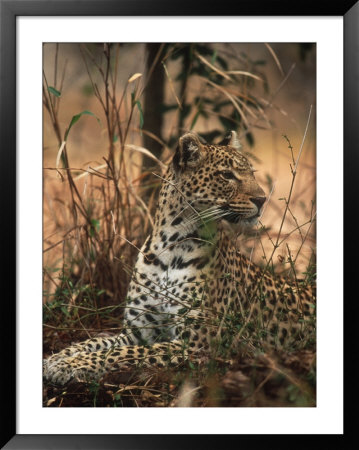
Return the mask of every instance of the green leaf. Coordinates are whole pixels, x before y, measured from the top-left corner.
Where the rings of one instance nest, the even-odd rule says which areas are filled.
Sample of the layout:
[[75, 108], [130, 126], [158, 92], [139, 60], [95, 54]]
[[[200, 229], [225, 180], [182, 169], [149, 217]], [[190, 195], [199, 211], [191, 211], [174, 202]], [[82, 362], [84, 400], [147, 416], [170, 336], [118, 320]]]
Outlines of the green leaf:
[[57, 97], [61, 97], [61, 92], [56, 89], [53, 87], [49, 86], [48, 89], [48, 91]]
[[69, 316], [69, 312], [67, 308], [63, 306], [60, 308], [62, 312], [65, 316]]
[[188, 364], [191, 370], [195, 370], [195, 366], [194, 365], [190, 360], [188, 360]]
[[143, 127], [144, 121], [143, 113], [140, 101], [138, 100], [137, 99], [135, 103], [137, 106], [139, 111], [140, 117], [140, 129], [144, 128]]
[[57, 272], [61, 270], [61, 268], [56, 268], [46, 267], [46, 271], [49, 272]]
[[213, 65], [215, 62], [217, 58], [217, 50], [214, 50], [213, 55], [212, 53], [211, 64]]
[[95, 219], [92, 219], [91, 222], [92, 225], [98, 232], [100, 228], [100, 224], [99, 220]]
[[84, 111], [72, 117], [72, 119], [68, 128], [65, 133], [65, 135], [64, 140], [67, 141], [68, 135], [73, 125], [84, 115], [89, 115], [95, 117], [98, 123], [101, 124], [100, 119], [93, 113], [87, 110]]
[[191, 131], [194, 127], [201, 113], [201, 110], [198, 110], [194, 117], [190, 126], [190, 129]]
[[100, 229], [100, 224], [99, 220], [95, 219], [91, 219], [91, 223], [90, 234], [92, 237], [95, 235], [95, 229], [98, 233]]

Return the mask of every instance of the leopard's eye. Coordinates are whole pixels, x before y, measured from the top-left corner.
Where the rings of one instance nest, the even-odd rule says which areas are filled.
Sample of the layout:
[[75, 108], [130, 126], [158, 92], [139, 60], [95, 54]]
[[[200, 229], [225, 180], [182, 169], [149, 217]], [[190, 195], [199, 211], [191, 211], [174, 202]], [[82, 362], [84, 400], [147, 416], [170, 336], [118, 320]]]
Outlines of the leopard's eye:
[[234, 174], [232, 173], [234, 172], [228, 171], [222, 171], [221, 174], [225, 179], [230, 180], [235, 180], [236, 178]]

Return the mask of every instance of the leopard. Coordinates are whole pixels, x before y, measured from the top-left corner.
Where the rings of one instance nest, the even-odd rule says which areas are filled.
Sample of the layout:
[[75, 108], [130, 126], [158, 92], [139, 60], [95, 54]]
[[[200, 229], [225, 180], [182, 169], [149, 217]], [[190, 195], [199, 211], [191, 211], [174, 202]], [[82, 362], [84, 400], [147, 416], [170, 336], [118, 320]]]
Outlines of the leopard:
[[[244, 153], [236, 131], [230, 131], [219, 144], [210, 144], [191, 130], [180, 137], [174, 155], [162, 180], [152, 229], [139, 252], [133, 269], [125, 303], [123, 330], [117, 335], [94, 337], [72, 345], [44, 359], [43, 374], [45, 382], [63, 385], [72, 381], [88, 382], [112, 373], [139, 368], [179, 367], [185, 363], [196, 361], [217, 347], [228, 334], [238, 347], [243, 342], [250, 342], [250, 336], [256, 334], [256, 342], [276, 349], [300, 344], [314, 328], [315, 295], [311, 286], [293, 282], [260, 267], [241, 251], [236, 238], [259, 222], [267, 196], [255, 177], [255, 172], [248, 154]], [[236, 326], [231, 327], [227, 317], [234, 318]]]

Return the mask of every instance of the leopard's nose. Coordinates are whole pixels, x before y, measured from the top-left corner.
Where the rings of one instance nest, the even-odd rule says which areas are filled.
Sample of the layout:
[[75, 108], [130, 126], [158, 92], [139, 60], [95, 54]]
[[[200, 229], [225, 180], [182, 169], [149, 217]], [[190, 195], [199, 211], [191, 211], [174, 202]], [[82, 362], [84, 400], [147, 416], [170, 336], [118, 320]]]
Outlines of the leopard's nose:
[[260, 210], [266, 200], [266, 197], [252, 197], [254, 198], [250, 198], [250, 201], [254, 203], [257, 207], [259, 211]]

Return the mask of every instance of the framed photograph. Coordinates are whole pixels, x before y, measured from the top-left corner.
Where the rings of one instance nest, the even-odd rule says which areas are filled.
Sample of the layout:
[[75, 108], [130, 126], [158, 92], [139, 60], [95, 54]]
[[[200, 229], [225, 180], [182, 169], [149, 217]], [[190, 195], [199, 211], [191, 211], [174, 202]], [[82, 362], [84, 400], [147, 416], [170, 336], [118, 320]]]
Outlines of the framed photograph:
[[[131, 1], [92, 1], [86, 3], [1, 1], [1, 136], [2, 180], [7, 202], [3, 250], [11, 257], [2, 270], [6, 297], [4, 336], [7, 377], [4, 392], [7, 415], [2, 442], [5, 448], [182, 448], [199, 440], [245, 442], [298, 438], [302, 443], [315, 435], [341, 439], [344, 435], [344, 302], [343, 287], [349, 280], [343, 269], [343, 214], [345, 201], [350, 203], [357, 160], [352, 150], [358, 140], [358, 5], [352, 0], [331, 9], [305, 3], [290, 12], [284, 2], [268, 10], [268, 4], [207, 6], [204, 14], [201, 4]], [[354, 236], [353, 218], [346, 221], [346, 236]]]

